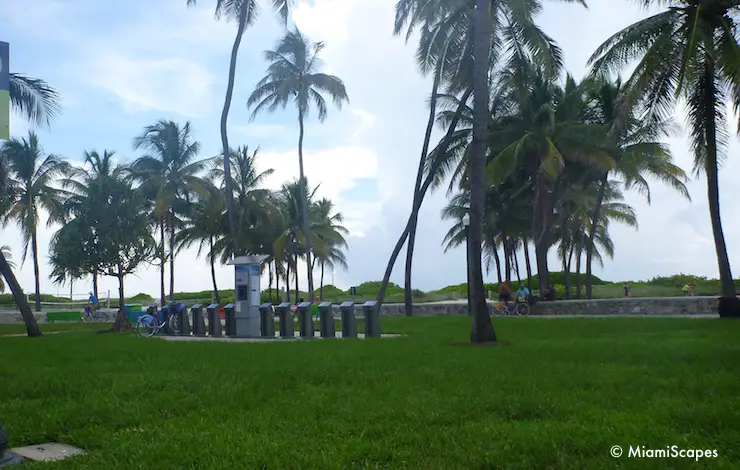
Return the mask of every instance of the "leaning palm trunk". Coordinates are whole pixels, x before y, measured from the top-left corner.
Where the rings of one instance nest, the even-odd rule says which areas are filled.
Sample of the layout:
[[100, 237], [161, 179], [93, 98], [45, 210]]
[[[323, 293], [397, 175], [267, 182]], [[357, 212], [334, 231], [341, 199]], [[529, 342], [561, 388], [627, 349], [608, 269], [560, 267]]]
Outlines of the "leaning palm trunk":
[[721, 222], [719, 192], [716, 135], [716, 124], [714, 112], [714, 106], [716, 98], [714, 62], [707, 56], [704, 76], [701, 80], [705, 93], [705, 103], [710, 111], [706, 112], [704, 116], [707, 141], [706, 146], [707, 152], [705, 166], [707, 177], [708, 201], [712, 229], [718, 263], [721, 287], [721, 296], [719, 302], [719, 313], [721, 317], [740, 317], [740, 300], [738, 300], [732, 276]]
[[34, 268], [35, 284], [35, 309], [37, 313], [41, 311], [40, 283], [40, 277], [38, 261], [38, 247], [36, 231], [34, 226], [31, 236], [32, 246], [32, 252]]
[[605, 173], [602, 178], [596, 202], [591, 220], [591, 224], [589, 228], [588, 240], [586, 246], [586, 297], [591, 300], [592, 296], [592, 265], [594, 242], [596, 230], [607, 185], [608, 185], [608, 173]]
[[502, 284], [501, 264], [499, 256], [497, 247], [496, 246], [495, 240], [491, 243], [493, 243], [493, 251], [492, 249], [495, 264], [498, 284]]
[[484, 175], [488, 137], [489, 107], [488, 108], [489, 93], [488, 78], [491, 43], [491, 0], [476, 0], [473, 56], [474, 54], [473, 75], [474, 100], [472, 152], [470, 156], [470, 220], [468, 241], [469, 245], [470, 306], [472, 314], [471, 343], [488, 343], [497, 341], [490, 317], [484, 289], [482, 268], [481, 264], [482, 234], [486, 184]]
[[523, 236], [523, 249], [525, 260], [525, 267], [527, 276], [528, 284], [528, 288], [531, 294], [532, 290], [532, 273], [531, 266], [530, 257], [528, 249], [528, 245], [527, 238]]
[[[299, 110], [299, 141], [298, 145], [299, 161], [299, 176], [301, 188], [301, 200], [302, 222], [305, 241], [306, 262], [307, 268], [308, 292], [309, 299], [313, 299], [313, 284], [311, 259], [312, 243], [312, 237], [310, 231], [310, 226], [307, 196], [307, 183], [304, 175], [303, 152], [304, 127], [303, 116], [303, 112]], [[296, 271], [297, 269], [297, 257], [296, 259]]]
[[520, 269], [519, 270], [518, 256], [516, 252], [517, 251], [513, 251], [512, 256], [513, 259], [513, 263], [515, 267], [515, 272], [517, 279], [518, 283], [521, 284]]
[[[412, 205], [416, 205], [416, 201], [420, 196], [420, 189], [423, 181], [423, 177], [431, 136], [434, 126], [436, 112], [437, 94], [442, 72], [442, 66], [444, 63], [444, 57], [439, 59], [438, 67], [435, 72], [430, 103], [430, 108], [427, 126], [425, 133], [414, 190], [414, 201]], [[405, 269], [404, 296], [405, 312], [407, 316], [413, 316], [413, 311], [411, 277], [413, 256], [418, 218], [418, 212], [412, 216], [407, 245], [407, 255]]]
[[216, 277], [215, 272], [215, 257], [213, 247], [214, 243], [213, 242], [213, 237], [211, 236], [209, 240], [210, 244], [210, 249], [209, 258], [212, 278], [214, 294], [215, 303], [220, 304], [220, 297], [217, 285]]
[[29, 337], [42, 336], [37, 322], [25, 295], [2, 251], [0, 251], [0, 273], [5, 279], [13, 295], [14, 300], [20, 311]]
[[246, 25], [250, 2], [245, 1], [242, 5], [237, 22], [237, 33], [232, 46], [225, 99], [220, 122], [220, 131], [222, 143], [224, 176], [226, 195], [227, 211], [230, 231], [232, 235], [233, 248], [235, 257], [242, 254], [241, 239], [241, 232], [242, 228], [237, 222], [230, 168], [230, 159], [231, 155], [228, 141], [227, 128], [227, 122], [231, 104], [235, 80], [235, 75], [238, 52]]
[[[380, 305], [383, 302], [393, 268], [396, 260], [409, 234], [413, 218], [417, 216], [427, 190], [432, 183], [435, 175], [441, 167], [442, 159], [440, 158], [434, 161], [419, 192], [419, 198], [414, 197], [414, 202], [409, 219], [389, 259], [381, 286], [378, 295], [376, 299]], [[453, 134], [459, 121], [466, 103], [472, 92], [472, 88], [468, 88], [463, 95], [456, 111], [440, 146], [441, 151], [439, 155], [444, 155], [450, 143]]]

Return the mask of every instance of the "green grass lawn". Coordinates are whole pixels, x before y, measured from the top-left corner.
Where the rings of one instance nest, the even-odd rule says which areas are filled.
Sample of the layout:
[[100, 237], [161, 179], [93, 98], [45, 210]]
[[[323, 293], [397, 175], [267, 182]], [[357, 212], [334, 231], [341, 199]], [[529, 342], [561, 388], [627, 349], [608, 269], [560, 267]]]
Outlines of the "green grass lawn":
[[[358, 468], [481, 469], [486, 468], [699, 468], [736, 468], [740, 458], [740, 376], [736, 373], [740, 357], [740, 323], [715, 320], [652, 318], [555, 319], [507, 318], [494, 321], [501, 339], [509, 346], [475, 347], [464, 345], [469, 334], [469, 317], [433, 318], [383, 318], [383, 331], [408, 333], [399, 339], [253, 343], [170, 342], [127, 335], [96, 334], [86, 331], [35, 338], [0, 338], [0, 416], [10, 433], [11, 447], [56, 440], [86, 448], [89, 454], [62, 462], [28, 465], [23, 468], [168, 468], [233, 469], [240, 468], [335, 469]], [[608, 452], [614, 444], [628, 449], [629, 444], [661, 449], [674, 444], [686, 449], [717, 449], [720, 457], [696, 463], [691, 459], [614, 459]]]

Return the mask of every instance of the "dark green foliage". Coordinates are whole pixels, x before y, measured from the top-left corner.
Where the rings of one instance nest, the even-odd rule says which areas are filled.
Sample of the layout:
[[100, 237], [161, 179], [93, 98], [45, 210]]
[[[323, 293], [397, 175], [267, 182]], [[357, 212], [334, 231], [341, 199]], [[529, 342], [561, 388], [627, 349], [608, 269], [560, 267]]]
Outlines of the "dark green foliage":
[[[39, 341], [0, 337], [0, 381], [0, 415], [9, 433], [11, 447], [55, 440], [85, 448], [86, 455], [42, 465], [53, 469], [108, 468], [236, 469], [245, 468], [330, 469], [368, 468], [441, 469], [484, 469], [737, 468], [740, 413], [736, 396], [740, 383], [735, 360], [740, 323], [709, 320], [652, 318], [567, 319], [507, 318], [495, 320], [498, 334], [510, 346], [490, 347], [455, 346], [468, 340], [469, 317], [439, 318], [383, 318], [383, 331], [407, 333], [408, 337], [373, 341], [322, 341], [275, 343], [191, 343], [82, 332], [48, 335]], [[718, 458], [708, 459], [614, 459], [609, 452], [612, 445], [663, 448], [674, 443], [682, 448], [718, 449]]]

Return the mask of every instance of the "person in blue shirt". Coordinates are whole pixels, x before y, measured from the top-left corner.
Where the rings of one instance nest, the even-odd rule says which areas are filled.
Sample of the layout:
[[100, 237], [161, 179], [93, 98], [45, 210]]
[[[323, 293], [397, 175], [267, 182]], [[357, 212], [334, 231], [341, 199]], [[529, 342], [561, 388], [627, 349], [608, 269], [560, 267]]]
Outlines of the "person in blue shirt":
[[92, 293], [94, 292], [89, 292], [89, 295], [88, 304], [92, 311], [93, 312], [97, 311], [99, 308], [99, 301], [97, 297]]
[[519, 302], [528, 302], [529, 300], [530, 292], [528, 288], [523, 285], [521, 285], [516, 293], [516, 301]]

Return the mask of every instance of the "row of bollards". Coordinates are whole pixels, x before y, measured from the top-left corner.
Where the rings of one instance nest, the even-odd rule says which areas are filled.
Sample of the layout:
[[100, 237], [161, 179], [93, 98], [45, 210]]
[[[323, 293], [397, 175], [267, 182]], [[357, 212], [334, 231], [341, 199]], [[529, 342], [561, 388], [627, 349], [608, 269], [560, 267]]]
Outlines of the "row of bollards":
[[[265, 303], [259, 306], [260, 316], [260, 338], [275, 338], [274, 314], [278, 315], [279, 329], [278, 333], [280, 338], [295, 338], [294, 320], [290, 302], [284, 302], [274, 307], [272, 303]], [[190, 317], [192, 317], [192, 336], [206, 336], [219, 337], [223, 336], [218, 304], [207, 305], [205, 313], [208, 319], [207, 333], [203, 305], [197, 304], [190, 307]], [[368, 301], [360, 306], [364, 317], [365, 337], [380, 337], [380, 315], [377, 301]], [[340, 305], [342, 338], [357, 338], [357, 319], [355, 313], [355, 302], [347, 301]], [[319, 333], [321, 338], [336, 338], [336, 331], [332, 306], [331, 302], [323, 302], [318, 305], [319, 315]], [[301, 302], [296, 307], [300, 338], [314, 338], [314, 325], [310, 302]], [[225, 316], [225, 336], [236, 337], [236, 326], [235, 305], [230, 303], [224, 306]], [[178, 331], [173, 333], [186, 336], [191, 334], [190, 318], [184, 304], [177, 309], [178, 321]]]

